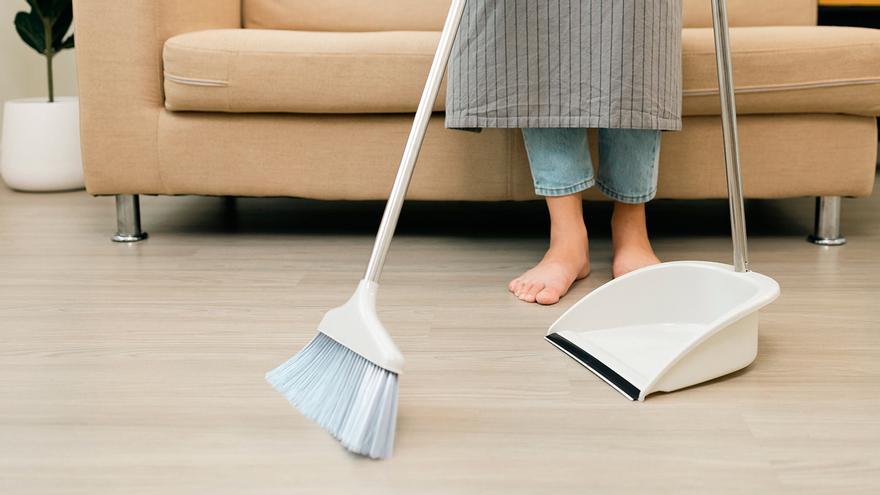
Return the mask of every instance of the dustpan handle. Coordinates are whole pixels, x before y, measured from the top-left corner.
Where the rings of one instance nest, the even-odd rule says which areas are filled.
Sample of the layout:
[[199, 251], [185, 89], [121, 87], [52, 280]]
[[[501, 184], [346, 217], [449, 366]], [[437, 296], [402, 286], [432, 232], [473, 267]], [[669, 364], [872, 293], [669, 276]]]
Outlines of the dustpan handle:
[[386, 205], [371, 257], [364, 276], [365, 281], [378, 282], [394, 232], [430, 118], [448, 60], [451, 53], [459, 25], [463, 15], [466, 0], [452, 0], [450, 8], [417, 110], [392, 190]]
[[732, 234], [734, 267], [737, 272], [749, 272], [748, 261], [747, 242], [739, 151], [734, 88], [730, 50], [726, 0], [712, 0], [713, 22], [717, 68], [722, 115], [722, 128]]

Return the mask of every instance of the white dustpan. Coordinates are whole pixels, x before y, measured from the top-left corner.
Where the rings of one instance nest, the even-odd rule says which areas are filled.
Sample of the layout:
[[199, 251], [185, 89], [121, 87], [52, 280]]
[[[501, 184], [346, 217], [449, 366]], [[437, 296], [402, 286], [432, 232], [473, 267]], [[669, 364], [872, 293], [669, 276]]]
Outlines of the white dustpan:
[[734, 251], [734, 265], [695, 261], [663, 263], [637, 270], [603, 285], [576, 303], [551, 326], [546, 339], [593, 372], [628, 398], [639, 401], [656, 391], [670, 392], [715, 378], [743, 368], [753, 362], [757, 354], [758, 311], [779, 296], [779, 286], [773, 279], [748, 270], [746, 239], [733, 86], [725, 0], [712, 0], [713, 15], [726, 164]]
[[758, 310], [773, 301], [779, 295], [779, 286], [773, 279], [753, 272], [737, 272], [729, 265], [707, 262], [683, 261], [658, 264], [632, 272], [608, 283], [584, 297], [557, 320], [550, 329], [547, 339], [632, 400], [642, 400], [652, 392], [677, 390], [733, 372], [751, 364], [757, 353]]

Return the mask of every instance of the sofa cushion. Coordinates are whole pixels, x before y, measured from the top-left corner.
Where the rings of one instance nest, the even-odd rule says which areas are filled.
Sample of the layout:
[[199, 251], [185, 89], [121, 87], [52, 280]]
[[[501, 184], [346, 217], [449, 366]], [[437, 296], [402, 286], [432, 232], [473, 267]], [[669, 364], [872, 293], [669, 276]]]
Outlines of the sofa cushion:
[[320, 31], [387, 31], [408, 30], [437, 31], [441, 30], [450, 5], [450, 0], [246, 0], [242, 2], [242, 19], [244, 28]]
[[[390, 113], [415, 111], [439, 36], [436, 31], [345, 33], [240, 29], [193, 32], [169, 39], [164, 48], [166, 108], [173, 110], [244, 112], [341, 113]], [[443, 98], [438, 98], [436, 109], [443, 110]]]
[[[727, 0], [728, 8], [728, 21], [730, 26], [773, 26], [816, 25], [818, 12], [816, 0]], [[683, 27], [712, 27], [711, 0], [684, 0], [683, 9]]]
[[[438, 33], [410, 31], [347, 33], [233, 29], [188, 33], [169, 39], [165, 46], [165, 75], [166, 107], [171, 110], [242, 112], [338, 113], [378, 113], [415, 112], [438, 38]], [[731, 34], [738, 108], [741, 113], [847, 113], [867, 115], [880, 115], [880, 31], [859, 28], [790, 26], [733, 28]], [[711, 28], [690, 28], [683, 31], [683, 115], [710, 115], [718, 113], [714, 44]], [[442, 91], [434, 108], [442, 111], [444, 100]]]
[[[731, 42], [738, 111], [742, 113], [846, 113], [862, 115], [880, 115], [880, 30], [843, 27], [790, 26], [786, 27], [744, 27], [731, 29]], [[711, 28], [692, 28], [683, 31], [683, 111], [685, 115], [714, 115], [719, 111], [713, 32]]]
[[[448, 0], [242, 0], [244, 28], [327, 31], [441, 30], [450, 5]], [[729, 21], [731, 26], [806, 25], [815, 25], [817, 14], [816, 0], [728, 0]], [[710, 0], [683, 0], [683, 26], [688, 27], [711, 27]]]

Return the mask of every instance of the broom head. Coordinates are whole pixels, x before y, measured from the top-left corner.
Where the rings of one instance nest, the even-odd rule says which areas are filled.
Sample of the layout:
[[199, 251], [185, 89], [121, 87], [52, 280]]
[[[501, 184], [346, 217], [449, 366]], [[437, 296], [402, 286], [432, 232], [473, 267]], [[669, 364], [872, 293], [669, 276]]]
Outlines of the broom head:
[[294, 356], [266, 375], [267, 381], [304, 415], [318, 423], [352, 452], [378, 459], [390, 458], [393, 450], [398, 400], [398, 377], [404, 362], [403, 357], [378, 319], [375, 302], [378, 284], [362, 279], [355, 293], [346, 304], [328, 312], [320, 324], [317, 336]]

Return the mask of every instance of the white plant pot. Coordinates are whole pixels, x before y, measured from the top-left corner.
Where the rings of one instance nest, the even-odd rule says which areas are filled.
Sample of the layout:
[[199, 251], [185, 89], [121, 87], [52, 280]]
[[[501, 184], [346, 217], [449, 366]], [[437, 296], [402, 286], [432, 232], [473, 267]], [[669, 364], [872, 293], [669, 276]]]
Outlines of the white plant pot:
[[80, 189], [84, 187], [80, 141], [78, 97], [61, 97], [51, 104], [44, 98], [29, 98], [6, 101], [4, 108], [2, 134], [0, 142], [0, 174], [7, 185], [13, 189], [24, 191], [56, 191]]

